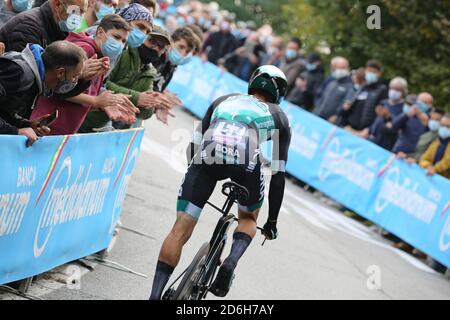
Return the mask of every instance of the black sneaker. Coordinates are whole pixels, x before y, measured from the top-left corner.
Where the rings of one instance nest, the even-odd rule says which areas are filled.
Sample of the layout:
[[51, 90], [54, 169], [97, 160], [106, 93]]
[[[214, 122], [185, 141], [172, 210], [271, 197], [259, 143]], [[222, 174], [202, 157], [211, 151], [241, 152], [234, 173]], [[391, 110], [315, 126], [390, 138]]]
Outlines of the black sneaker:
[[218, 297], [225, 297], [228, 293], [230, 289], [233, 280], [235, 276], [234, 273], [234, 269], [232, 266], [228, 265], [222, 265], [219, 270], [217, 275], [214, 281], [209, 290], [211, 293]]

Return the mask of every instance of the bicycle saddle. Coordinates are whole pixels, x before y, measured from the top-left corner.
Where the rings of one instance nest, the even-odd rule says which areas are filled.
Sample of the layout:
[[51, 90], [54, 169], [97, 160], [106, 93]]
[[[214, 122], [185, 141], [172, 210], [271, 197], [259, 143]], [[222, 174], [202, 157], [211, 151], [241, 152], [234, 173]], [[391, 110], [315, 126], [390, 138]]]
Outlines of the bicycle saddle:
[[239, 201], [240, 202], [245, 201], [249, 199], [249, 191], [244, 187], [234, 182], [227, 182], [223, 184], [222, 189], [222, 193], [227, 196], [235, 199]]

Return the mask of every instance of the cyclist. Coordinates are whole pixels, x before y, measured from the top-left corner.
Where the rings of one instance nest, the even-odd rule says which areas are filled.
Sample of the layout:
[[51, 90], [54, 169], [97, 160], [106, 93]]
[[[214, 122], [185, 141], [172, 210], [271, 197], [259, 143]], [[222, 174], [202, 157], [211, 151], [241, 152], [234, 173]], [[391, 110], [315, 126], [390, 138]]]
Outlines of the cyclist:
[[179, 193], [177, 204], [177, 219], [171, 231], [163, 243], [157, 265], [150, 299], [161, 299], [162, 292], [181, 256], [182, 248], [189, 239], [200, 216], [202, 210], [215, 188], [217, 182], [228, 178], [248, 189], [250, 195], [248, 200], [239, 204], [239, 224], [235, 231], [230, 255], [224, 260], [210, 290], [214, 295], [223, 297], [228, 293], [237, 263], [251, 242], [257, 231], [256, 221], [264, 198], [264, 180], [262, 162], [259, 158], [261, 142], [273, 140], [273, 151], [271, 164], [272, 172], [269, 194], [269, 217], [263, 229], [265, 237], [271, 241], [277, 238], [277, 219], [284, 195], [285, 179], [285, 171], [291, 135], [288, 119], [278, 104], [286, 94], [287, 80], [283, 72], [275, 66], [261, 66], [254, 72], [249, 82], [248, 95], [234, 94], [219, 98], [210, 106], [204, 118], [195, 133], [187, 152], [190, 164]]

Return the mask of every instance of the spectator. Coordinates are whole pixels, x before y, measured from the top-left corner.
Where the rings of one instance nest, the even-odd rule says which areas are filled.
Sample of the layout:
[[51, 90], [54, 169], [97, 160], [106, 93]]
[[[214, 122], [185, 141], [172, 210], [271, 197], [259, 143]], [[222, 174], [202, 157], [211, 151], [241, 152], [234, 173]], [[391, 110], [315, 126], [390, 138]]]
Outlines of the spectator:
[[283, 49], [284, 45], [283, 38], [279, 37], [274, 37], [266, 53], [262, 57], [260, 65], [273, 65], [279, 67], [281, 63], [283, 55]]
[[427, 174], [431, 176], [435, 174], [438, 174], [450, 179], [450, 115], [446, 114], [442, 119], [440, 123], [440, 127], [438, 132], [439, 138], [434, 141], [429, 147], [423, 155], [420, 160], [420, 167], [427, 169]]
[[395, 144], [398, 137], [398, 131], [393, 128], [392, 123], [393, 119], [400, 115], [403, 111], [405, 103], [405, 98], [407, 93], [408, 85], [407, 81], [399, 76], [390, 81], [389, 99], [381, 102], [381, 104], [375, 108], [377, 116], [374, 122], [368, 131], [362, 132], [361, 137], [366, 138], [385, 149], [391, 151]]
[[217, 64], [218, 60], [228, 54], [236, 50], [237, 46], [237, 41], [231, 33], [231, 21], [228, 19], [226, 19], [221, 22], [220, 27], [220, 31], [211, 34], [206, 40], [203, 46], [202, 51], [203, 52], [202, 56], [205, 61], [207, 60], [214, 64]]
[[[172, 46], [166, 54], [162, 55], [160, 64], [157, 68], [159, 81], [157, 89], [161, 92], [165, 91], [171, 80], [178, 66], [188, 63], [196, 47], [201, 47], [201, 40], [187, 27], [176, 29], [176, 31], [172, 34]], [[168, 109], [157, 108], [156, 113], [157, 119], [166, 124], [168, 123], [168, 117], [173, 116]]]
[[312, 110], [314, 103], [314, 99], [324, 79], [324, 72], [319, 55], [315, 53], [311, 53], [308, 57], [307, 61], [306, 66], [307, 71], [301, 74], [299, 78], [296, 81], [296, 86], [287, 97], [287, 100], [304, 108], [307, 110]]
[[[153, 17], [156, 17], [157, 15], [157, 4], [156, 0], [134, 0], [130, 2], [132, 3], [136, 3], [141, 5], [145, 7], [150, 13]], [[126, 7], [122, 7], [122, 9], [124, 8]]]
[[22, 52], [9, 52], [0, 58], [0, 132], [4, 134], [20, 134], [28, 137], [31, 144], [37, 139], [36, 134], [41, 135], [47, 134], [51, 131], [47, 127], [43, 128], [38, 126], [39, 121], [33, 122], [28, 121], [31, 114], [34, 102], [39, 95], [44, 94], [48, 96], [54, 93], [65, 91], [76, 84], [81, 73], [86, 56], [83, 50], [77, 46], [66, 41], [57, 41], [50, 45], [45, 50], [37, 44], [28, 44]]
[[284, 56], [280, 65], [280, 69], [283, 71], [287, 78], [288, 83], [287, 92], [287, 96], [293, 90], [295, 86], [296, 80], [305, 69], [304, 64], [304, 60], [300, 53], [302, 43], [299, 38], [292, 38], [288, 43], [285, 51]]
[[349, 64], [348, 60], [342, 57], [336, 57], [331, 60], [331, 79], [322, 85], [319, 93], [317, 94], [315, 103], [314, 114], [333, 123], [337, 123], [337, 116], [349, 92], [353, 91], [353, 83], [350, 74]]
[[31, 0], [5, 0], [4, 2], [0, 3], [0, 27], [6, 23], [8, 21], [19, 13], [22, 12], [29, 10], [32, 8], [33, 1]]
[[185, 27], [189, 29], [198, 37], [199, 42], [197, 44], [201, 45], [200, 46], [195, 48], [193, 54], [195, 55], [199, 55], [201, 51], [202, 47], [201, 47], [204, 41], [204, 35], [202, 29], [196, 25], [192, 24], [188, 25]]
[[83, 16], [87, 9], [87, 0], [50, 0], [39, 7], [23, 12], [11, 19], [0, 28], [0, 42], [4, 43], [7, 51], [22, 51], [28, 43], [37, 44], [44, 48], [53, 42], [59, 40], [64, 40], [69, 32], [77, 29]]
[[394, 119], [393, 124], [393, 129], [400, 132], [399, 138], [394, 146], [392, 151], [396, 154], [402, 152], [408, 155], [414, 153], [420, 136], [427, 131], [428, 120], [428, 116], [426, 115], [432, 107], [433, 101], [433, 97], [428, 93], [422, 93], [418, 96], [416, 104], [411, 107], [405, 105], [403, 114]]
[[388, 91], [386, 86], [380, 82], [382, 71], [380, 63], [374, 60], [370, 60], [366, 65], [365, 74], [365, 79], [366, 83], [362, 88], [357, 91], [351, 101], [343, 105], [341, 124], [343, 126], [348, 130], [358, 135], [363, 133], [367, 136], [370, 127], [374, 122], [376, 115], [375, 108], [384, 100], [388, 97]]
[[[259, 37], [257, 33], [253, 32], [247, 39], [242, 47], [238, 48], [229, 60], [234, 59], [234, 61], [231, 65], [235, 66], [233, 70], [228, 70], [237, 76], [244, 81], [248, 81], [251, 75], [256, 69], [259, 65], [262, 56], [265, 50], [259, 41]], [[225, 66], [230, 63], [224, 62]]]
[[[89, 37], [87, 33], [72, 33], [68, 36], [67, 40], [81, 47], [86, 53], [89, 58], [96, 55], [102, 58], [104, 62], [104, 69], [92, 79], [90, 87], [82, 94], [75, 97], [64, 100], [58, 97], [52, 97], [48, 98], [42, 97], [38, 99], [35, 110], [33, 112], [32, 119], [38, 118], [45, 114], [49, 114], [57, 110], [59, 111], [59, 117], [50, 127], [52, 135], [64, 135], [77, 133], [86, 116], [92, 107], [104, 110], [111, 118], [120, 118], [127, 121], [135, 121], [134, 114], [132, 116], [129, 111], [122, 115], [117, 115], [116, 110], [125, 108], [131, 104], [125, 96], [114, 95], [106, 91], [100, 94], [105, 75], [109, 68], [109, 58], [114, 59], [121, 54], [128, 37], [128, 34], [131, 29], [127, 21], [116, 14], [105, 16], [100, 23], [95, 38]], [[117, 104], [121, 106], [117, 108], [112, 107]], [[133, 110], [134, 106], [130, 105], [130, 110]]]
[[416, 147], [414, 154], [412, 154], [412, 158], [416, 161], [420, 161], [421, 156], [422, 156], [431, 144], [435, 140], [439, 137], [438, 131], [439, 133], [441, 119], [443, 118], [445, 112], [441, 110], [437, 109], [433, 109], [430, 115], [430, 119], [428, 123], [428, 127], [429, 131], [421, 135]]
[[196, 47], [201, 47], [200, 39], [187, 27], [183, 27], [176, 30], [172, 35], [172, 45], [169, 51], [161, 56], [160, 61], [153, 65], [157, 68], [158, 74], [158, 82], [154, 84], [158, 86], [155, 91], [161, 92], [165, 91], [171, 80], [178, 66], [188, 63]]
[[118, 0], [88, 0], [88, 7], [86, 12], [81, 21], [80, 26], [76, 30], [76, 32], [83, 32], [87, 29], [92, 26], [96, 23], [99, 24], [103, 17], [110, 14], [114, 14], [118, 5]]
[[[143, 43], [138, 47], [130, 46], [124, 51], [106, 83], [106, 88], [116, 93], [121, 93], [130, 96], [133, 104], [140, 109], [138, 116], [138, 120], [134, 126], [140, 126], [143, 120], [149, 119], [153, 113], [153, 107], [158, 106], [170, 107], [168, 100], [158, 93], [153, 92], [153, 87], [157, 72], [155, 68], [150, 61], [155, 58], [150, 53], [147, 57], [150, 41], [146, 38]], [[134, 2], [127, 8], [118, 13], [134, 26], [147, 21], [146, 30], [142, 30], [143, 33], [151, 32], [152, 18], [149, 11], [143, 6]], [[105, 126], [109, 120], [106, 114], [101, 111], [94, 111], [89, 114], [81, 129], [81, 132], [91, 132], [96, 128], [100, 128]], [[129, 128], [131, 125], [124, 123], [114, 123], [114, 127], [122, 129]], [[163, 44], [164, 48], [167, 45]]]

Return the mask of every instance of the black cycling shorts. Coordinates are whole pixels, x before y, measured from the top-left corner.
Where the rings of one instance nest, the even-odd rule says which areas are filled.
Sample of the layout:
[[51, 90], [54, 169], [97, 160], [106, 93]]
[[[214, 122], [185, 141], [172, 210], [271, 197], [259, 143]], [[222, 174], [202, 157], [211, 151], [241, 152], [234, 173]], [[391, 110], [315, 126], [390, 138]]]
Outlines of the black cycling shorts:
[[228, 179], [247, 188], [249, 192], [249, 199], [243, 203], [239, 203], [239, 210], [250, 213], [262, 207], [264, 199], [264, 191], [265, 187], [264, 176], [259, 165], [255, 167], [253, 171], [246, 170], [246, 166], [217, 164], [191, 164], [184, 178], [179, 192], [177, 204], [177, 212], [184, 212], [197, 219], [200, 217], [202, 210], [216, 187], [216, 182]]

